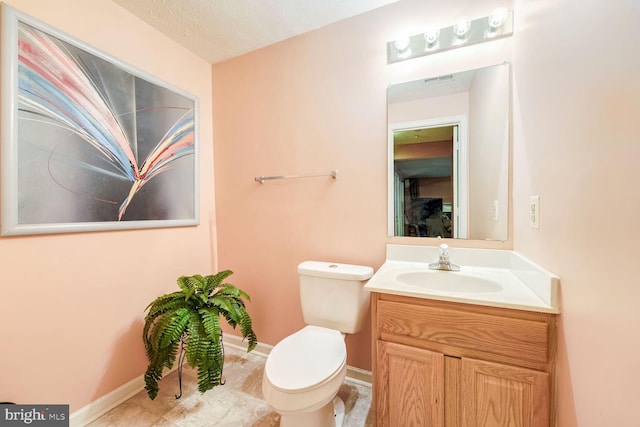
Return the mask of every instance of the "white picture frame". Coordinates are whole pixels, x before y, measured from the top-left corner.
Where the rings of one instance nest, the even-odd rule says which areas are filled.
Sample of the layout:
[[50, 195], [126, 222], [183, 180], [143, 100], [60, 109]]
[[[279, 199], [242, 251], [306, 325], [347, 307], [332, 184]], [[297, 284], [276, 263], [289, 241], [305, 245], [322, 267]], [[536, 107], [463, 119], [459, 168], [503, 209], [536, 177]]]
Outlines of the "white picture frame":
[[199, 225], [198, 98], [102, 52], [3, 3], [2, 8], [2, 138], [1, 146], [1, 232], [2, 236], [186, 226]]

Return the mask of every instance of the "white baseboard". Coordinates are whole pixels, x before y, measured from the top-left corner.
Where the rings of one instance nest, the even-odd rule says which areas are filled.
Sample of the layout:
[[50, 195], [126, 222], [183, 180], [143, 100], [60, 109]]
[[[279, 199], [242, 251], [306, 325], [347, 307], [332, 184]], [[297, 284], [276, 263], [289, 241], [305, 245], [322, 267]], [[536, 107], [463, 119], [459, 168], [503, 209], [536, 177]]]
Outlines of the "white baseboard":
[[[117, 406], [135, 395], [144, 389], [144, 375], [140, 375], [127, 383], [70, 414], [70, 427], [84, 427]], [[357, 368], [348, 366], [347, 369], [347, 377], [352, 381], [358, 382], [364, 385], [371, 385], [371, 372]], [[223, 345], [246, 351], [247, 347], [247, 342], [240, 337], [229, 334], [223, 334]], [[266, 344], [258, 343], [256, 347], [251, 353], [266, 358], [274, 346]], [[175, 366], [173, 370], [178, 369]]]
[[357, 367], [347, 366], [347, 377], [350, 381], [358, 383], [362, 385], [372, 387], [372, 372]]
[[[247, 351], [248, 342], [242, 339], [242, 337], [237, 336], [226, 333], [223, 336], [223, 340], [224, 346], [232, 347], [242, 351]], [[252, 354], [256, 354], [266, 358], [271, 351], [273, 346], [259, 342], [251, 353]]]
[[70, 416], [70, 427], [82, 427], [94, 421], [107, 412], [125, 401], [144, 389], [144, 376], [141, 375], [109, 393], [90, 403], [77, 411], [73, 412]]
[[[117, 406], [135, 395], [145, 389], [144, 374], [133, 379], [127, 383], [99, 398], [80, 409], [70, 414], [70, 427], [84, 427]], [[177, 364], [171, 369], [165, 369], [162, 376], [165, 376], [177, 369]]]

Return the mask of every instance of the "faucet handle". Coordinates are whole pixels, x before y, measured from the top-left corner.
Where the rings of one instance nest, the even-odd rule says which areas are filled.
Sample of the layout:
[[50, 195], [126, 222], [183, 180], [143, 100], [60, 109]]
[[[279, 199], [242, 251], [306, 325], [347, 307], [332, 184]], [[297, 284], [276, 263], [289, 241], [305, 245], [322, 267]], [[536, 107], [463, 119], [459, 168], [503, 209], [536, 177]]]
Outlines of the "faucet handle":
[[460, 270], [460, 267], [450, 262], [449, 253], [449, 245], [443, 243], [438, 246], [439, 250], [439, 256], [437, 262], [430, 263], [428, 267], [435, 270], [458, 271]]

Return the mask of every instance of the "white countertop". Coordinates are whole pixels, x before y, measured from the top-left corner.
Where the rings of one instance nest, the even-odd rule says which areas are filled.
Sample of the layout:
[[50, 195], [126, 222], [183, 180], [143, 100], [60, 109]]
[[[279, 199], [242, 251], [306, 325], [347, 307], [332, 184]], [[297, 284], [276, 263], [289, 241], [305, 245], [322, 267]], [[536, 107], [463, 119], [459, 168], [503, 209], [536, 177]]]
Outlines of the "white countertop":
[[428, 262], [419, 262], [415, 260], [436, 260], [438, 252], [437, 247], [419, 247], [387, 245], [387, 260], [366, 284], [365, 289], [374, 292], [438, 300], [549, 313], [559, 313], [558, 294], [558, 277], [537, 266], [512, 251], [496, 250], [450, 248], [451, 262], [460, 265], [461, 272], [431, 270], [435, 275], [429, 275], [427, 280], [439, 280], [437, 275], [464, 274], [487, 278], [500, 285], [501, 290], [493, 292], [454, 292], [407, 284], [395, 279], [400, 273], [411, 272], [428, 271]]

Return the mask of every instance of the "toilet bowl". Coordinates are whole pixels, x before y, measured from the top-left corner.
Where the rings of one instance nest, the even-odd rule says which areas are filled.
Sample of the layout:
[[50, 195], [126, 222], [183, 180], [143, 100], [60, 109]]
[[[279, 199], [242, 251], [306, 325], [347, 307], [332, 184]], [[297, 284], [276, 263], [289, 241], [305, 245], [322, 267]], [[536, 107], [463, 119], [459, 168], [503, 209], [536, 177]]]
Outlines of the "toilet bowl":
[[272, 349], [266, 362], [262, 388], [265, 399], [281, 417], [281, 427], [297, 426], [322, 427], [337, 425], [335, 407], [338, 407], [338, 418], [344, 413], [343, 406], [336, 395], [346, 376], [346, 348], [343, 334], [336, 330], [310, 325], [285, 338]]
[[364, 285], [374, 272], [371, 267], [313, 261], [305, 261], [298, 266], [302, 310], [306, 326], [276, 344], [267, 357], [262, 386], [264, 398], [280, 416], [280, 427], [341, 427], [344, 417], [344, 403], [336, 396], [346, 376], [346, 355], [345, 334], [355, 333], [361, 330], [369, 303], [369, 294], [364, 289]]

